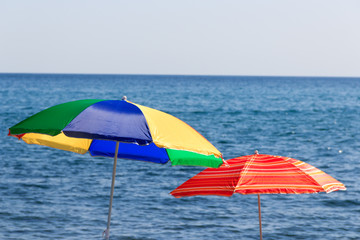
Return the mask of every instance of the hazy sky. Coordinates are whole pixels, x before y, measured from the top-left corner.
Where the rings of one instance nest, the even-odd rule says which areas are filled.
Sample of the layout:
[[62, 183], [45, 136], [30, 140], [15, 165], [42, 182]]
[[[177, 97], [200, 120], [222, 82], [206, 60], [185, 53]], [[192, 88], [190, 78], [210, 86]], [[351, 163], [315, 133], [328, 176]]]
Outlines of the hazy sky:
[[190, 74], [213, 75], [265, 75], [320, 76], [360, 76], [360, 1], [338, 0], [262, 0], [180, 0], [176, 1], [168, 0], [97, 0], [0, 0], [0, 72], [43, 73], [97, 73], [142, 74]]

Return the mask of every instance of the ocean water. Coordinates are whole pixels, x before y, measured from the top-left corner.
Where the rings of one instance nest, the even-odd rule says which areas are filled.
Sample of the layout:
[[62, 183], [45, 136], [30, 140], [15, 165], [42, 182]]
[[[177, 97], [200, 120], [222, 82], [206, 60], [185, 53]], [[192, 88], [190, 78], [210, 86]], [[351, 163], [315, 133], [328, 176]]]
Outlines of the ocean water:
[[[298, 239], [360, 239], [360, 78], [260, 77], [114, 75], [0, 74], [0, 127], [0, 239], [28, 240], [33, 239], [101, 239], [102, 231], [106, 228], [113, 159], [82, 155], [36, 145], [29, 145], [12, 137], [7, 136], [8, 128], [29, 116], [48, 107], [68, 101], [91, 98], [120, 99], [124, 94], [131, 101], [167, 112], [188, 123], [203, 135], [221, 151], [226, 159], [251, 154], [257, 149], [260, 153], [293, 157], [319, 168], [345, 184], [348, 190], [329, 193], [290, 195], [261, 195], [263, 238], [267, 240]], [[218, 239], [259, 239], [257, 196], [236, 194], [231, 197], [205, 196], [177, 199], [171, 196], [169, 192], [204, 168], [164, 165], [118, 159], [125, 162], [117, 168], [111, 227], [111, 239], [144, 240], [181, 239], [185, 240]]]

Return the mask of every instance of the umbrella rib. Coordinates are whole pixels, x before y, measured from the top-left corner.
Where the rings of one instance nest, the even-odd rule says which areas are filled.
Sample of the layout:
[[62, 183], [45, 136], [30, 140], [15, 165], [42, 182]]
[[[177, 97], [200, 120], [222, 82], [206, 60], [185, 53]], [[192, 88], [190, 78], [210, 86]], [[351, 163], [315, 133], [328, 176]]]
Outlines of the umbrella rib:
[[[290, 162], [287, 160], [293, 159], [289, 157], [288, 157], [283, 160], [289, 163], [295, 167], [299, 170], [301, 171], [299, 172], [303, 175], [310, 181], [321, 188], [322, 190], [322, 191], [320, 190], [316, 192], [326, 192], [323, 186], [307, 173], [296, 165], [296, 164]], [[298, 160], [297, 159], [297, 163], [300, 163], [300, 165], [306, 164], [305, 162]], [[311, 167], [316, 168], [313, 166], [309, 166], [311, 169]]]
[[237, 186], [239, 186], [241, 183], [243, 178], [244, 178], [248, 171], [250, 166], [255, 159], [256, 158], [256, 154], [254, 154], [248, 162], [246, 162], [244, 169], [245, 170], [240, 172], [241, 176], [237, 184], [234, 189], [234, 191], [236, 190]]

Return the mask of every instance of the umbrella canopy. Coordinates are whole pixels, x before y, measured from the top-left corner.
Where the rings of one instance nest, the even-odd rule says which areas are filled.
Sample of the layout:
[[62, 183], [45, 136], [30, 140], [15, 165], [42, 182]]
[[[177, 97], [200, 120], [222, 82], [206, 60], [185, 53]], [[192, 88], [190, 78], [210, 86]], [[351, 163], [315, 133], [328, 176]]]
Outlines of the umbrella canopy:
[[302, 161], [287, 157], [258, 154], [255, 154], [227, 160], [225, 164], [216, 169], [207, 169], [201, 172], [190, 179], [171, 192], [173, 196], [179, 198], [200, 195], [217, 195], [231, 197], [234, 193], [245, 194], [258, 194], [259, 217], [260, 229], [260, 239], [262, 239], [261, 224], [260, 194], [298, 194], [324, 192], [328, 193], [333, 191], [342, 190], [347, 190], [343, 184], [324, 172]]
[[115, 141], [119, 142], [118, 158], [148, 161], [162, 164], [171, 160], [172, 165], [192, 165], [210, 167], [219, 167], [222, 163], [221, 154], [213, 145], [194, 129], [184, 122], [173, 116], [157, 110], [127, 101], [90, 99], [70, 102], [57, 105], [44, 110], [9, 128], [9, 135], [18, 137], [27, 143], [42, 145], [83, 154], [89, 151], [92, 156], [99, 156], [114, 157], [115, 149]]
[[30, 144], [38, 144], [83, 154], [87, 152], [94, 156], [114, 157], [114, 161], [111, 188], [107, 228], [104, 232], [106, 238], [109, 238], [110, 223], [116, 168], [117, 158], [139, 160], [164, 164], [170, 160], [173, 165], [187, 165], [213, 167], [219, 167], [223, 162], [221, 153], [207, 140], [200, 134], [186, 123], [173, 116], [157, 110], [130, 102], [124, 96], [123, 100], [111, 100], [91, 99], [69, 102], [57, 105], [44, 110], [20, 122], [9, 129], [9, 135], [14, 136]]

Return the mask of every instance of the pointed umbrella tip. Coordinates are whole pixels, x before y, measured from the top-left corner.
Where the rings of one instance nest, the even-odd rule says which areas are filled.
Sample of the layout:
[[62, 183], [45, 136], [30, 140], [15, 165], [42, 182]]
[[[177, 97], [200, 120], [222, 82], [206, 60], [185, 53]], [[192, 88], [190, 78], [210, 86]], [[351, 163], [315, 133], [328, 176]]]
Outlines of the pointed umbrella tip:
[[258, 150], [255, 150], [255, 154], [259, 154]]
[[123, 100], [127, 101], [127, 97], [125, 96], [123, 96], [122, 99]]

